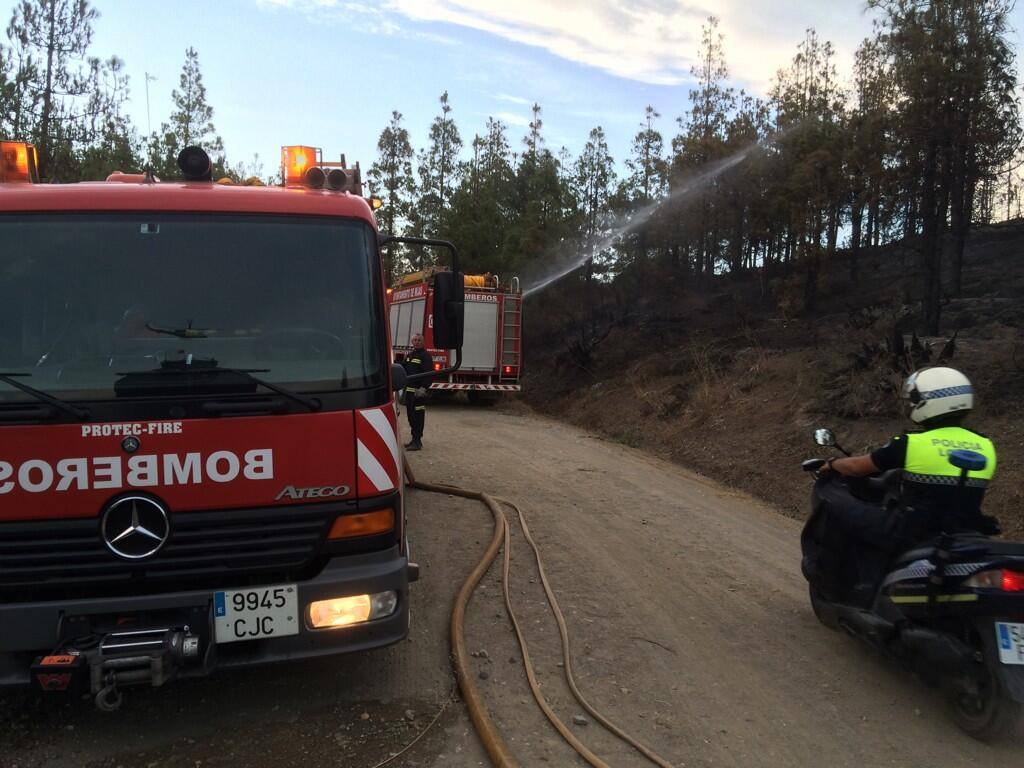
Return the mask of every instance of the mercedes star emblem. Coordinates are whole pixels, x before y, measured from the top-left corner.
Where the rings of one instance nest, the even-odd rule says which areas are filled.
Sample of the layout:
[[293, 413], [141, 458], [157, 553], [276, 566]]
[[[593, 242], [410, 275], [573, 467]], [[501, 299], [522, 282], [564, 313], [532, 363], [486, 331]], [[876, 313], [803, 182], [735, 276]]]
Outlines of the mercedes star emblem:
[[133, 436], [129, 436], [124, 438], [121, 444], [123, 450], [127, 453], [134, 453], [139, 449], [141, 444], [138, 438]]
[[166, 509], [158, 502], [150, 498], [142, 496], [128, 496], [119, 499], [109, 506], [102, 518], [101, 532], [104, 542], [109, 550], [120, 557], [131, 560], [137, 560], [149, 557], [157, 553], [166, 542], [170, 533], [170, 523]]

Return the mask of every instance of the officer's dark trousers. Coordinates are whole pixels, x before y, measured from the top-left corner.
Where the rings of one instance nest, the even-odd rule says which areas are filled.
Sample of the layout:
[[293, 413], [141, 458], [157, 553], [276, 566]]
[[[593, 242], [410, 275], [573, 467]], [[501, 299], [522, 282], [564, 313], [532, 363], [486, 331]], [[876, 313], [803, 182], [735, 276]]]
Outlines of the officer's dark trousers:
[[412, 436], [412, 440], [417, 442], [421, 441], [424, 429], [425, 421], [426, 399], [417, 397], [413, 392], [407, 391], [405, 400], [406, 410]]

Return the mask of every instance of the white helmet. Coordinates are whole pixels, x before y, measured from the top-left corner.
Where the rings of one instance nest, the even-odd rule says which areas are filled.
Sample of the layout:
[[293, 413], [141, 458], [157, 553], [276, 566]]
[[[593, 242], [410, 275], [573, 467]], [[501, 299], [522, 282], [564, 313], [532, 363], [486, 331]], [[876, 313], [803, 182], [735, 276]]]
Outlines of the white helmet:
[[935, 418], [959, 411], [970, 411], [974, 404], [973, 390], [970, 382], [966, 376], [955, 369], [947, 367], [931, 367], [921, 369], [910, 375], [904, 385], [903, 395], [911, 403], [910, 418], [917, 423], [923, 423]]

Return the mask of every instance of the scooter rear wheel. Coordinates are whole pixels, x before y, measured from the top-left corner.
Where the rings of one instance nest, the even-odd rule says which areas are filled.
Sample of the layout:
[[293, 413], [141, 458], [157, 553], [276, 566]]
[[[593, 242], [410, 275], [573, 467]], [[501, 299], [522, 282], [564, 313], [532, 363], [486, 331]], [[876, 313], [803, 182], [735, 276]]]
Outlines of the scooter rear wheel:
[[820, 592], [815, 586], [809, 584], [809, 597], [812, 608], [817, 619], [825, 626], [836, 631], [839, 627], [838, 612]]
[[1003, 685], [999, 678], [986, 667], [983, 680], [978, 680], [978, 690], [977, 694], [965, 692], [961, 689], [949, 690], [948, 700], [952, 710], [953, 717], [959, 727], [972, 737], [985, 742], [993, 740], [1010, 733], [1017, 727], [1021, 716], [1021, 704], [1013, 699]]

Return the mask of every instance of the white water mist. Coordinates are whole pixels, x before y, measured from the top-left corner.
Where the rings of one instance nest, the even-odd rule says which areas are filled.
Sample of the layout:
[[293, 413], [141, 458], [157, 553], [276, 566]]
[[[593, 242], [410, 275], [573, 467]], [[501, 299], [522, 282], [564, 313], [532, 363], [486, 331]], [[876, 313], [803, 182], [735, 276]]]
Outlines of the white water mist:
[[674, 204], [713, 181], [719, 176], [745, 160], [753, 151], [762, 145], [758, 142], [722, 160], [715, 162], [703, 172], [687, 180], [685, 184], [663, 199], [649, 205], [634, 213], [629, 220], [603, 237], [585, 252], [559, 267], [552, 273], [540, 279], [523, 292], [524, 298], [541, 290], [576, 270], [597, 254], [614, 244], [618, 239], [645, 224], [660, 208]]

